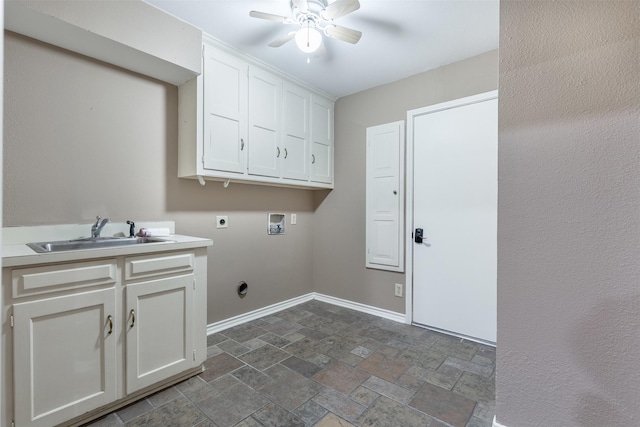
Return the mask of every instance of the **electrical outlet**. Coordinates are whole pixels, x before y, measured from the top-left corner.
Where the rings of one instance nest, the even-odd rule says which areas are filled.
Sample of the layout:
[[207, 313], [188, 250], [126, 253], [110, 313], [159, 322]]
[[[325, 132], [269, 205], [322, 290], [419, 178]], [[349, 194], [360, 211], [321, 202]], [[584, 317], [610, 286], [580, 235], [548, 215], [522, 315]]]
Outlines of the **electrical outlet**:
[[228, 228], [228, 216], [216, 216], [216, 228]]
[[296, 225], [297, 221], [297, 214], [292, 213], [290, 219], [291, 217], [290, 221], [291, 225]]
[[401, 284], [396, 283], [395, 286], [395, 296], [398, 297], [402, 297], [403, 295], [403, 285]]

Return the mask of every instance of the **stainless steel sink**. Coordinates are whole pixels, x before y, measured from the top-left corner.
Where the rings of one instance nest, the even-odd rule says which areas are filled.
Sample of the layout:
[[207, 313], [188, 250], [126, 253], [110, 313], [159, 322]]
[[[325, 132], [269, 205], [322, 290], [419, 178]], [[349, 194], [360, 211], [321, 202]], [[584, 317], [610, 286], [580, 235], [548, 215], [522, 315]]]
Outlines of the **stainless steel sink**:
[[35, 242], [27, 244], [30, 248], [39, 253], [43, 253], [67, 251], [80, 250], [95, 249], [143, 244], [172, 242], [173, 241], [148, 237], [139, 237], [135, 238], [117, 237], [99, 237], [97, 238], [88, 238], [84, 239], [42, 242]]

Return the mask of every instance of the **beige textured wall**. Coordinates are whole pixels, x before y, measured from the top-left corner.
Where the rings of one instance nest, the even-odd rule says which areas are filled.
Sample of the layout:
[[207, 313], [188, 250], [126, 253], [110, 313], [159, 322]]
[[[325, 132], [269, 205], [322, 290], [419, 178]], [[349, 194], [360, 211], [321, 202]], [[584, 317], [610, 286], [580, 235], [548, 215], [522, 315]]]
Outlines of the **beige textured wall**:
[[497, 89], [498, 81], [498, 52], [496, 50], [389, 84], [351, 95], [337, 100], [335, 110], [335, 189], [329, 193], [320, 193], [316, 195], [318, 206], [314, 219], [313, 273], [314, 291], [400, 313], [405, 313], [405, 298], [394, 297], [394, 283], [406, 283], [404, 274], [365, 268], [365, 137], [366, 127], [405, 119], [408, 110]]
[[508, 427], [547, 426], [633, 426], [640, 421], [640, 262], [640, 1], [502, 1], [500, 35], [498, 297], [497, 422]]
[[[220, 183], [209, 183], [203, 188], [196, 181], [177, 179], [177, 88], [10, 32], [5, 32], [3, 208], [4, 226], [80, 223], [90, 223], [98, 213], [115, 221], [136, 220], [175, 220], [177, 233], [209, 238], [215, 242], [208, 252], [208, 319], [210, 323], [310, 292], [312, 288], [312, 249], [311, 240], [314, 200], [311, 191], [233, 184], [225, 190]], [[266, 236], [267, 212], [298, 213], [298, 224], [288, 228], [285, 236]], [[236, 283], [244, 279], [250, 286], [248, 296], [240, 301], [235, 292]], [[215, 229], [215, 215], [229, 215], [229, 229]]]

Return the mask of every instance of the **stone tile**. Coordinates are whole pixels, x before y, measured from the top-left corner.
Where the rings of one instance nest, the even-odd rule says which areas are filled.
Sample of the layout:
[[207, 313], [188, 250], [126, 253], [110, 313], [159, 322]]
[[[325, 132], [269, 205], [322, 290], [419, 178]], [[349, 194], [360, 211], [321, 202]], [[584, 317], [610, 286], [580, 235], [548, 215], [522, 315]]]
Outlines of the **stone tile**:
[[427, 426], [431, 418], [410, 407], [404, 405], [385, 397], [381, 397], [368, 409], [364, 412], [358, 420], [357, 424], [362, 427], [369, 426], [373, 427], [384, 426], [421, 427]]
[[394, 358], [400, 353], [400, 349], [391, 346], [386, 344], [383, 344], [377, 341], [371, 339], [367, 339], [362, 345], [372, 350], [376, 353], [382, 354], [386, 357], [390, 358]]
[[231, 339], [220, 343], [216, 345], [225, 352], [230, 354], [234, 356], [238, 356], [248, 352], [249, 348]]
[[289, 357], [289, 354], [269, 344], [268, 344], [257, 349], [251, 351], [239, 357], [244, 362], [259, 370], [263, 370]]
[[440, 353], [460, 359], [470, 361], [477, 352], [479, 345], [462, 339], [450, 337], [441, 337], [431, 348], [431, 349]]
[[220, 333], [224, 334], [223, 335], [240, 343], [243, 343], [259, 336], [263, 335], [267, 332], [260, 327], [254, 326], [249, 323], [246, 324], [240, 325], [226, 330]]
[[323, 354], [317, 354], [313, 356], [307, 359], [305, 359], [312, 363], [313, 363], [322, 368], [324, 368], [334, 362], [333, 361], [330, 357], [329, 357]]
[[142, 399], [119, 410], [117, 414], [122, 421], [126, 423], [154, 409], [150, 402], [146, 399]]
[[218, 426], [210, 420], [205, 418], [204, 420], [194, 426], [195, 427], [220, 427]]
[[466, 425], [466, 427], [492, 427], [493, 422], [489, 422], [476, 417], [472, 416]]
[[245, 342], [242, 344], [250, 350], [254, 350], [263, 346], [267, 344], [267, 343], [259, 338], [254, 338]]
[[414, 392], [420, 388], [424, 382], [423, 380], [407, 374], [404, 374], [394, 382], [398, 385]]
[[355, 427], [354, 425], [332, 413], [330, 413], [323, 417], [320, 421], [313, 426], [317, 427]]
[[304, 309], [299, 306], [296, 306], [278, 313], [277, 316], [280, 319], [292, 322], [297, 322], [302, 319], [303, 319], [312, 315], [312, 313]]
[[248, 365], [234, 371], [231, 375], [232, 375], [239, 380], [254, 389], [258, 389], [266, 384], [271, 381], [270, 377], [255, 369]]
[[376, 326], [372, 326], [361, 331], [360, 332], [360, 336], [372, 339], [385, 344], [392, 340], [396, 338], [396, 334], [386, 329], [383, 329]]
[[355, 422], [360, 415], [365, 411], [366, 407], [355, 402], [348, 397], [332, 389], [325, 389], [313, 398], [313, 401], [319, 404], [331, 412], [351, 422]]
[[471, 362], [478, 365], [483, 366], [494, 368], [495, 366], [495, 359], [494, 359], [480, 355], [481, 354], [477, 354], [472, 358]]
[[323, 407], [315, 402], [311, 400], [309, 400], [299, 407], [292, 412], [299, 418], [304, 421], [306, 426], [311, 426], [315, 425], [317, 421], [327, 414], [327, 410]]
[[306, 327], [300, 329], [296, 332], [314, 340], [319, 341], [323, 340], [325, 338], [329, 335], [325, 333], [318, 330]]
[[154, 394], [148, 397], [147, 400], [156, 408], [164, 404], [177, 398], [182, 396], [180, 392], [174, 387], [170, 387]]
[[118, 416], [114, 412], [107, 415], [97, 419], [82, 426], [83, 427], [119, 427], [124, 425]]
[[315, 348], [320, 352], [334, 359], [339, 359], [351, 353], [352, 349], [359, 347], [364, 340], [359, 337], [349, 336], [333, 335], [321, 341]]
[[314, 375], [313, 379], [321, 384], [336, 390], [344, 394], [348, 394], [364, 382], [370, 376], [369, 373], [351, 367], [343, 363], [335, 363]]
[[486, 404], [491, 406], [495, 406], [495, 380], [483, 378], [477, 375], [465, 372], [453, 388], [453, 392], [472, 400]]
[[452, 392], [426, 382], [415, 394], [409, 405], [429, 415], [455, 427], [464, 427], [469, 419], [475, 407], [475, 402]]
[[198, 375], [203, 379], [208, 382], [213, 380], [226, 374], [244, 365], [245, 364], [227, 353], [222, 353], [220, 354], [208, 359], [204, 363], [205, 371]]
[[270, 332], [266, 334], [261, 336], [260, 339], [276, 347], [281, 348], [291, 343], [288, 339]]
[[291, 354], [303, 359], [307, 359], [316, 355], [317, 354], [316, 347], [318, 345], [318, 341], [307, 337], [294, 342], [283, 348], [286, 351]]
[[262, 327], [265, 330], [279, 336], [284, 336], [291, 333], [295, 332], [302, 328], [302, 325], [296, 323], [283, 320], [280, 319], [278, 322], [271, 323]]
[[474, 416], [483, 420], [492, 422], [495, 414], [495, 407], [491, 406], [478, 402], [474, 410], [473, 415]]
[[485, 366], [468, 361], [463, 360], [449, 356], [443, 363], [444, 365], [451, 366], [460, 370], [471, 373], [481, 376], [485, 378], [489, 378], [493, 372], [493, 366]]
[[126, 423], [126, 427], [145, 426], [192, 426], [205, 419], [204, 415], [190, 402], [184, 396], [169, 402]]
[[196, 405], [217, 425], [222, 426], [229, 426], [234, 425], [269, 403], [267, 399], [249, 387], [241, 383], [239, 383], [227, 389], [224, 393], [218, 394]]
[[433, 350], [418, 346], [410, 346], [404, 350], [399, 354], [398, 359], [403, 361], [411, 366], [417, 366], [426, 369], [436, 370], [445, 360], [447, 356], [445, 354], [434, 351]]
[[365, 358], [371, 355], [374, 351], [365, 347], [361, 346], [357, 346], [354, 350], [351, 351], [352, 354]]
[[216, 345], [212, 346], [207, 348], [207, 358], [209, 358], [215, 356], [224, 352], [221, 348]]
[[210, 388], [210, 385], [199, 376], [195, 376], [175, 385], [175, 388], [187, 397], [192, 394], [204, 388]]
[[227, 337], [219, 333], [214, 333], [216, 334], [208, 335], [207, 338], [207, 347], [210, 347], [215, 345], [228, 339]]
[[283, 338], [287, 339], [289, 343], [292, 343], [302, 339], [306, 336], [302, 334], [298, 331], [293, 333], [285, 335]]
[[295, 356], [292, 356], [279, 363], [298, 373], [308, 378], [311, 377], [323, 369], [320, 366], [305, 360], [299, 358]]
[[364, 359], [361, 357], [351, 353], [346, 355], [339, 358], [338, 361], [339, 361], [348, 365], [354, 367], [361, 363]]
[[234, 427], [263, 427], [261, 423], [256, 420], [252, 417], [247, 417], [249, 418], [246, 418], [240, 422], [234, 425]]
[[259, 421], [264, 427], [305, 427], [305, 422], [290, 412], [273, 403], [269, 403], [251, 416]]
[[351, 399], [355, 402], [363, 406], [367, 407], [371, 405], [380, 395], [372, 390], [369, 389], [362, 386], [360, 386], [350, 394]]
[[221, 377], [220, 377], [215, 380], [211, 381], [209, 384], [214, 393], [219, 393], [223, 392], [230, 387], [238, 383], [240, 381], [231, 374], [227, 374]]
[[454, 386], [461, 376], [463, 372], [456, 368], [450, 366], [442, 365], [436, 371], [419, 367], [411, 367], [407, 372], [407, 374], [448, 390], [452, 390]]
[[323, 388], [318, 384], [291, 370], [283, 366], [278, 364], [264, 371], [272, 380], [259, 389], [260, 392], [274, 402], [288, 410], [292, 411], [314, 396]]
[[379, 394], [387, 397], [405, 405], [410, 401], [415, 392], [409, 390], [375, 376], [372, 376], [361, 385]]
[[358, 368], [364, 371], [383, 379], [392, 382], [401, 376], [410, 366], [400, 359], [390, 359], [378, 353], [374, 353], [357, 366]]

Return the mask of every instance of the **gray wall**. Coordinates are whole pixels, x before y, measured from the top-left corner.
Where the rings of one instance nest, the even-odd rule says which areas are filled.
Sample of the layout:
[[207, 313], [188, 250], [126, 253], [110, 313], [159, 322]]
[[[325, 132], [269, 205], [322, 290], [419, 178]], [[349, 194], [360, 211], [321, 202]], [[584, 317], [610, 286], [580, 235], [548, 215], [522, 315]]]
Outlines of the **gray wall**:
[[[140, 221], [175, 220], [177, 233], [210, 238], [215, 242], [208, 252], [208, 323], [312, 292], [312, 254], [311, 235], [314, 204], [312, 191], [233, 184], [224, 190], [221, 183], [210, 182], [202, 188], [197, 181], [177, 179], [177, 88], [173, 86], [5, 31], [3, 209], [4, 226], [90, 223], [98, 213], [119, 223], [131, 219]], [[267, 212], [298, 213], [297, 225], [288, 227], [286, 236], [266, 236]], [[247, 297], [240, 301], [235, 292], [236, 283], [242, 279], [251, 286]], [[215, 229], [215, 215], [229, 215], [229, 229]]]
[[545, 426], [637, 426], [640, 418], [640, 227], [640, 1], [587, 1], [502, 1], [500, 37], [498, 303], [497, 422], [510, 427]]
[[365, 137], [366, 127], [406, 119], [407, 110], [498, 89], [498, 52], [496, 50], [389, 84], [341, 98], [335, 104], [335, 189], [329, 193], [320, 193], [316, 195], [319, 205], [314, 215], [313, 275], [314, 289], [318, 292], [400, 313], [405, 313], [405, 298], [394, 297], [394, 283], [405, 284], [405, 274], [365, 269]]

